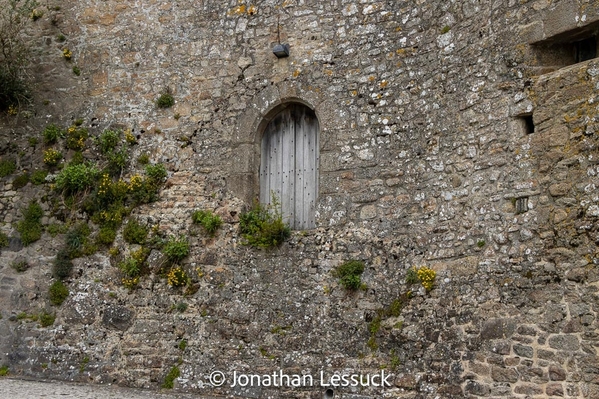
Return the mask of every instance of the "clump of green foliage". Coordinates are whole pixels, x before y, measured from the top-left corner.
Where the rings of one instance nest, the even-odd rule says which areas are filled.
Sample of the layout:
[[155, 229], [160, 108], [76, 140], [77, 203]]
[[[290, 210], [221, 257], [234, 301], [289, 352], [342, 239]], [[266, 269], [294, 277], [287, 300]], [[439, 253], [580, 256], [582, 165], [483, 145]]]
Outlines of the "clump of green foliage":
[[30, 180], [34, 185], [38, 185], [43, 184], [46, 182], [45, 180], [48, 174], [49, 173], [45, 170], [36, 170], [30, 175]]
[[22, 243], [26, 246], [40, 239], [42, 234], [43, 228], [41, 221], [43, 215], [43, 211], [40, 205], [36, 201], [32, 201], [27, 208], [22, 211], [24, 217], [22, 221], [18, 222], [16, 228], [20, 234]]
[[42, 134], [44, 144], [48, 145], [55, 144], [59, 138], [63, 138], [65, 135], [65, 131], [60, 128], [54, 124], [48, 124], [45, 128]]
[[[378, 345], [376, 337], [382, 326], [382, 321], [391, 317], [396, 317], [400, 316], [403, 302], [401, 300], [406, 300], [410, 297], [404, 294], [399, 298], [395, 299], [388, 307], [384, 308], [378, 310], [373, 318], [368, 325], [369, 339], [367, 342], [367, 346], [373, 351], [378, 350]], [[401, 326], [401, 322], [395, 324]]]
[[30, 49], [26, 38], [25, 29], [37, 4], [35, 0], [5, 0], [0, 3], [0, 111], [14, 112], [19, 106], [28, 102], [31, 95], [26, 69], [30, 61]]
[[171, 88], [166, 88], [157, 99], [155, 103], [158, 108], [169, 108], [173, 106], [175, 102], [174, 98], [170, 89]]
[[27, 184], [30, 180], [30, 175], [27, 173], [23, 173], [14, 178], [12, 184], [14, 189], [17, 190], [27, 185]]
[[0, 160], [0, 178], [5, 177], [13, 173], [16, 169], [16, 165], [14, 161], [10, 160]]
[[178, 312], [182, 313], [186, 311], [188, 307], [187, 303], [183, 302], [179, 302], [174, 305], [174, 310], [175, 308]]
[[179, 367], [175, 365], [175, 367], [174, 365], [166, 376], [164, 381], [162, 385], [162, 388], [167, 389], [172, 389], [174, 386], [174, 380], [180, 376], [180, 371]]
[[186, 257], [189, 253], [189, 243], [186, 238], [182, 237], [176, 238], [172, 235], [163, 246], [162, 251], [166, 256], [171, 263], [178, 263]]
[[420, 280], [419, 280], [416, 268], [409, 268], [406, 274], [406, 283], [410, 285], [413, 284], [419, 283]]
[[83, 255], [88, 255], [96, 251], [95, 249], [90, 243], [88, 239], [91, 233], [91, 229], [87, 223], [82, 222], [71, 229], [67, 232], [65, 242], [65, 249], [70, 259], [74, 259]]
[[0, 377], [3, 377], [8, 375], [9, 373], [9, 367], [5, 365], [4, 365], [0, 367]]
[[96, 140], [99, 147], [100, 152], [105, 155], [117, 148], [120, 142], [121, 138], [121, 132], [118, 130], [111, 130], [107, 129], [100, 134]]
[[280, 209], [278, 200], [273, 196], [270, 205], [265, 206], [256, 202], [251, 210], [240, 215], [240, 232], [245, 241], [244, 245], [260, 248], [267, 248], [279, 246], [290, 236], [291, 231], [288, 225], [284, 223]]
[[187, 347], [188, 344], [186, 339], [183, 339], [179, 342], [178, 347], [181, 351], [184, 351]]
[[0, 232], [0, 249], [4, 247], [8, 247], [9, 243], [9, 239], [7, 234], [1, 231]]
[[142, 165], [146, 165], [149, 164], [150, 160], [149, 156], [147, 153], [143, 153], [145, 154], [141, 154], [137, 159], [137, 162]]
[[130, 257], [128, 257], [124, 260], [118, 263], [118, 267], [123, 276], [121, 281], [124, 286], [129, 289], [132, 290], [139, 284], [140, 278], [143, 274], [148, 272], [146, 260], [149, 254], [148, 250], [142, 247], [136, 251], [132, 252]]
[[117, 150], [111, 151], [106, 155], [108, 162], [106, 169], [111, 175], [116, 176], [120, 174], [128, 166], [129, 160], [129, 153], [127, 148], [123, 147]]
[[46, 230], [52, 237], [56, 237], [59, 234], [63, 234], [67, 232], [69, 227], [65, 224], [61, 224], [53, 223], [49, 225], [48, 225], [46, 229]]
[[24, 272], [29, 269], [30, 266], [29, 265], [27, 261], [23, 260], [18, 260], [20, 261], [13, 261], [11, 264], [11, 268], [20, 273]]
[[192, 218], [193, 222], [201, 225], [208, 234], [214, 236], [217, 230], [222, 224], [222, 220], [220, 216], [215, 214], [210, 211], [201, 210], [197, 210], [192, 214]]
[[82, 150], [85, 146], [85, 142], [89, 135], [87, 129], [80, 126], [80, 125], [75, 124], [67, 129], [66, 140], [66, 144], [67, 148], [78, 151]]
[[148, 236], [148, 228], [140, 223], [137, 219], [131, 217], [123, 230], [123, 237], [126, 242], [130, 244], [143, 244]]
[[361, 276], [364, 271], [364, 263], [360, 261], [356, 260], [350, 260], [340, 265], [334, 270], [333, 275], [339, 279], [339, 284], [346, 289], [350, 290], [365, 289], [366, 285], [361, 281]]
[[126, 288], [131, 289], [135, 288], [139, 282], [141, 273], [141, 266], [138, 260], [132, 257], [126, 259], [121, 262], [119, 262], [118, 267], [121, 271], [123, 275], [122, 283]]
[[115, 238], [116, 238], [116, 228], [112, 226], [108, 225], [106, 225], [101, 227], [96, 238], [97, 243], [101, 244], [102, 245], [109, 245], [113, 243]]
[[73, 72], [76, 76], [80, 76], [81, 72], [81, 69], [77, 66], [73, 66], [72, 70]]
[[70, 162], [69, 160], [69, 165], [79, 165], [84, 163], [85, 161], [85, 159], [81, 151], [76, 151], [72, 156]]
[[162, 164], [148, 164], [145, 168], [146, 174], [151, 181], [157, 184], [163, 183], [167, 176], [167, 172], [165, 166]]
[[99, 173], [99, 171], [94, 164], [84, 164], [68, 165], [59, 173], [56, 179], [56, 184], [55, 186], [57, 190], [62, 191], [66, 194], [74, 194], [85, 190], [92, 187]]
[[68, 250], [63, 248], [57, 254], [53, 263], [53, 276], [61, 280], [69, 277], [73, 267], [73, 264]]
[[60, 306], [68, 296], [69, 292], [68, 287], [60, 280], [56, 280], [49, 288], [49, 297], [50, 301], [53, 305]]
[[56, 317], [54, 313], [50, 313], [45, 310], [43, 310], [39, 315], [39, 320], [41, 327], [48, 327], [54, 324], [55, 320]]

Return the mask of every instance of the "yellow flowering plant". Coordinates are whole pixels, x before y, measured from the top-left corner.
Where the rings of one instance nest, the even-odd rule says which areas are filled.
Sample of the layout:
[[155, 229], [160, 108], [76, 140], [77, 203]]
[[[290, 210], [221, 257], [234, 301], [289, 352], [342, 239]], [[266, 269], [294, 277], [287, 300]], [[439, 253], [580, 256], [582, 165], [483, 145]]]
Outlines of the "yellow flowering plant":
[[436, 276], [436, 272], [433, 270], [425, 266], [418, 268], [414, 267], [409, 269], [406, 275], [406, 283], [410, 284], [414, 284], [419, 282], [424, 287], [427, 292], [433, 289]]
[[179, 266], [175, 266], [170, 269], [167, 275], [167, 281], [170, 286], [175, 288], [177, 287], [181, 287], [187, 284], [189, 280], [189, 277], [183, 268]]
[[62, 156], [61, 152], [55, 149], [51, 148], [44, 151], [43, 160], [44, 163], [49, 166], [55, 166], [59, 163], [62, 158]]
[[63, 57], [67, 60], [71, 60], [72, 56], [72, 52], [67, 48], [66, 48], [62, 50]]

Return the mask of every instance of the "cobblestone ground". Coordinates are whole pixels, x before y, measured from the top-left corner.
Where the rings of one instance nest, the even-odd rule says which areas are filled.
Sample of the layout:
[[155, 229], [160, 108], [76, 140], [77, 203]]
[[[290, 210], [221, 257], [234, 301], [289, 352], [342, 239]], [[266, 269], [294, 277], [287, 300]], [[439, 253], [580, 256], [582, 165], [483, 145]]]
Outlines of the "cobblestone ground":
[[54, 381], [43, 381], [45, 382], [12, 379], [8, 378], [0, 378], [0, 398], [21, 399], [36, 399], [40, 398], [49, 399], [66, 399], [70, 398], [81, 399], [178, 399], [217, 399], [213, 397], [201, 397], [196, 395], [186, 394], [179, 394], [171, 392], [167, 393], [161, 393], [136, 389], [123, 388], [114, 386], [108, 386], [76, 384]]

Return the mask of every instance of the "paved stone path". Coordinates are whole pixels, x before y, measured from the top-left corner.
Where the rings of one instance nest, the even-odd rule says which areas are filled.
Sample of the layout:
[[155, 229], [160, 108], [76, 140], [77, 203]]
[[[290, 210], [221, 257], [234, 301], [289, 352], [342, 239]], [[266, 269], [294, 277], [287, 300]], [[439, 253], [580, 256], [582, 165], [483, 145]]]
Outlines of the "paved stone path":
[[21, 380], [0, 377], [0, 398], [15, 399], [36, 399], [40, 398], [49, 399], [156, 399], [217, 399], [188, 394], [183, 394], [172, 392], [162, 393], [137, 389], [124, 388], [113, 386], [89, 385], [68, 383], [57, 381], [47, 381], [41, 382], [37, 381]]

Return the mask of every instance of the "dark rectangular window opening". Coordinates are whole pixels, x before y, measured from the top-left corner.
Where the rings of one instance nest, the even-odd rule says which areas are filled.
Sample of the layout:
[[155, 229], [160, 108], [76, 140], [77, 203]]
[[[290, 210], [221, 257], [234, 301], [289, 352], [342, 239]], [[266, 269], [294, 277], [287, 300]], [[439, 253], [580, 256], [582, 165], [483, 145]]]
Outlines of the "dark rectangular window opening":
[[529, 134], [536, 132], [535, 131], [535, 127], [532, 114], [527, 114], [529, 115], [521, 115], [519, 118], [521, 119], [523, 127], [524, 127], [524, 133]]
[[522, 117], [524, 121], [525, 125], [525, 132], [528, 134], [534, 133], [535, 131], [535, 127], [532, 114], [528, 115], [526, 115]]
[[548, 38], [538, 42], [531, 43], [533, 52], [539, 67], [545, 71], [544, 73], [564, 67], [597, 58], [598, 54], [598, 44], [597, 37], [599, 34], [599, 20], [585, 26], [573, 29]]
[[575, 55], [575, 63], [577, 63], [592, 59], [597, 57], [597, 44], [596, 35], [573, 43], [574, 47]]

